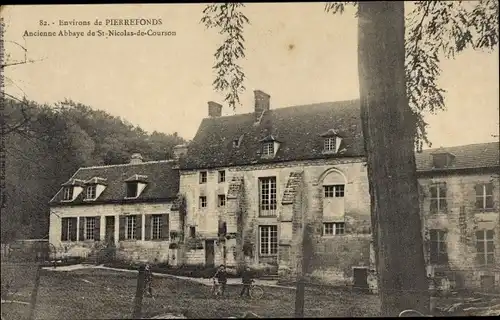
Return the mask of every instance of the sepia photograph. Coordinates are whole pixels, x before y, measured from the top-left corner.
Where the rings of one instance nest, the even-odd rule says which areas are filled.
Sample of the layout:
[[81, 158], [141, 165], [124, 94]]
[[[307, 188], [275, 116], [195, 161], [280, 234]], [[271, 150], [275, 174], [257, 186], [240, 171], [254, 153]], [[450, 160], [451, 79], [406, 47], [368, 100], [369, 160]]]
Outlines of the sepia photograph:
[[500, 316], [500, 189], [499, 2], [495, 0], [467, 1], [379, 1], [120, 4], [0, 5], [0, 135], [1, 320], [299, 318], [327, 318]]

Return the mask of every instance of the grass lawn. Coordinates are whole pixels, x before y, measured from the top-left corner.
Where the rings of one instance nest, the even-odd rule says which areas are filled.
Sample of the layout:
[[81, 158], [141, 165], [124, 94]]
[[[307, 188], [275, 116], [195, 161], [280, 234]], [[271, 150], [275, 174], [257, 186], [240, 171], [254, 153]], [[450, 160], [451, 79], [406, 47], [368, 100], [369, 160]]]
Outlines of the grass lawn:
[[[136, 274], [132, 273], [98, 269], [84, 269], [68, 272], [43, 271], [41, 279], [36, 312], [36, 319], [91, 319], [130, 318], [133, 307], [133, 299], [135, 294]], [[153, 283], [156, 299], [144, 298], [142, 310], [145, 318], [167, 313], [187, 313], [187, 318], [220, 318], [240, 315], [244, 312], [251, 311], [262, 317], [294, 317], [295, 290], [280, 288], [264, 287], [264, 297], [257, 301], [238, 299], [241, 286], [228, 286], [229, 298], [215, 299], [210, 297], [208, 286], [189, 281], [172, 278], [156, 277]], [[377, 296], [345, 292], [313, 289], [306, 292], [305, 317], [358, 317], [377, 316], [379, 304]], [[2, 319], [20, 319], [20, 312], [27, 312], [30, 306], [17, 304], [2, 304]], [[19, 292], [13, 299], [29, 302], [30, 287]]]

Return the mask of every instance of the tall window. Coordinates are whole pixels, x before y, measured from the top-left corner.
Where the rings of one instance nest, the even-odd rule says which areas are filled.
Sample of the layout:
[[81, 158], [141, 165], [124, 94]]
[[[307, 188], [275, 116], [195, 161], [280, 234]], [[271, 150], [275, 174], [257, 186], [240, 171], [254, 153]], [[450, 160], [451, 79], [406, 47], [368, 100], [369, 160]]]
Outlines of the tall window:
[[324, 187], [324, 194], [325, 198], [340, 197], [344, 197], [345, 191], [345, 186], [343, 185], [327, 185], [325, 186]]
[[446, 183], [436, 183], [430, 186], [430, 212], [433, 213], [446, 212], [447, 208], [447, 204], [446, 193], [447, 192]]
[[224, 183], [226, 180], [226, 172], [223, 170], [218, 172], [218, 182], [220, 183]]
[[133, 198], [137, 197], [138, 187], [138, 183], [136, 182], [127, 182], [127, 197], [129, 198]]
[[487, 183], [485, 184], [479, 184], [475, 186], [476, 194], [476, 208], [479, 209], [493, 209], [493, 184], [491, 183]]
[[189, 233], [190, 238], [195, 238], [196, 236], [196, 227], [194, 226], [190, 226]]
[[61, 241], [76, 241], [77, 239], [77, 219], [76, 217], [74, 217], [69, 218], [62, 218], [61, 223], [62, 221], [61, 237]]
[[152, 231], [152, 239], [154, 240], [161, 239], [162, 237], [162, 232], [161, 234], [162, 228], [162, 215], [152, 215], [151, 219], [152, 219], [151, 223]]
[[73, 196], [73, 187], [64, 187], [63, 192], [63, 200], [67, 201], [72, 200]]
[[277, 202], [276, 177], [268, 177], [259, 179], [260, 201], [260, 216], [276, 216]]
[[265, 156], [273, 156], [274, 154], [274, 142], [267, 142], [262, 145], [262, 155]]
[[326, 236], [341, 235], [345, 233], [345, 223], [343, 222], [338, 222], [336, 223], [324, 223], [323, 226], [323, 234]]
[[202, 208], [206, 208], [207, 206], [207, 197], [205, 196], [200, 196], [199, 199], [199, 207]]
[[278, 251], [278, 239], [277, 226], [274, 225], [270, 226], [259, 226], [260, 236], [259, 235], [260, 242], [260, 255], [277, 255]]
[[430, 262], [434, 264], [446, 264], [448, 261], [448, 257], [446, 243], [446, 231], [441, 230], [432, 229], [434, 230], [430, 230]]
[[220, 207], [224, 207], [226, 203], [226, 196], [224, 195], [218, 195], [218, 206]]
[[476, 232], [476, 242], [477, 256], [477, 260], [480, 265], [493, 265], [495, 261], [494, 253], [495, 249], [494, 238], [494, 230], [480, 230]]
[[334, 137], [329, 137], [324, 139], [324, 151], [327, 152], [335, 152], [336, 150], [336, 138]]
[[95, 231], [96, 225], [96, 217], [86, 217], [85, 220], [84, 234], [85, 240], [94, 240]]
[[96, 185], [88, 185], [86, 189], [86, 199], [93, 200], [96, 198]]
[[205, 184], [207, 181], [207, 172], [205, 171], [203, 171], [199, 173], [199, 183], [201, 184]]
[[137, 217], [135, 216], [127, 216], [125, 222], [126, 222], [125, 227], [125, 239], [128, 240], [136, 239], [136, 232], [137, 220], [136, 222]]

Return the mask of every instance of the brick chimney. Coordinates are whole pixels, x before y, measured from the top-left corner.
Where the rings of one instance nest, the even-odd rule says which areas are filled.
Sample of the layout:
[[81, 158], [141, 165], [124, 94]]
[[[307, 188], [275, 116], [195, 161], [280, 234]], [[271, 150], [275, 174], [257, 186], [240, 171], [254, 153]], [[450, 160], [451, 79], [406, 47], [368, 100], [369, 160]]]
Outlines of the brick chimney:
[[258, 121], [264, 111], [268, 111], [270, 108], [270, 95], [260, 90], [254, 90], [255, 104], [255, 109], [254, 109], [256, 121]]
[[178, 161], [180, 158], [187, 154], [188, 148], [187, 144], [180, 144], [182, 145], [178, 145], [174, 146], [173, 150], [174, 156], [174, 160]]
[[131, 155], [130, 165], [131, 164], [139, 164], [143, 162], [143, 158], [141, 154], [139, 153], [135, 153]]
[[208, 113], [209, 117], [220, 117], [221, 115], [222, 105], [218, 103], [211, 101], [209, 101], [208, 104]]

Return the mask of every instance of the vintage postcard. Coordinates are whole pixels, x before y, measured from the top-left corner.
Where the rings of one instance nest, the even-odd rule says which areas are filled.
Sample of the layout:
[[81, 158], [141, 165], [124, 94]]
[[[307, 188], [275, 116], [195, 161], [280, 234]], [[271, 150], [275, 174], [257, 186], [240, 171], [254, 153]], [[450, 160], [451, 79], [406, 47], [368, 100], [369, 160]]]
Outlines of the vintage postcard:
[[249, 318], [500, 315], [500, 209], [498, 0], [473, 1], [404, 1], [281, 3], [98, 4], [76, 5], [9, 5], [0, 7], [1, 118], [0, 160], [2, 319]]

